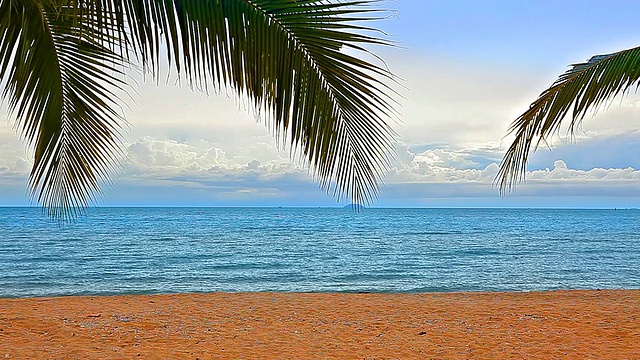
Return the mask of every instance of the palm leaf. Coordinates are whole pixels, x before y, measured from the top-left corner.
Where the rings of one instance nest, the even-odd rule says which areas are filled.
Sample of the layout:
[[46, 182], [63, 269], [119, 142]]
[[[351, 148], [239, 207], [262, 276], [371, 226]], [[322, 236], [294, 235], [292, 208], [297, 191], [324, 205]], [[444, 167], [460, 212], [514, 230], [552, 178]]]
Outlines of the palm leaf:
[[557, 79], [552, 86], [543, 92], [530, 108], [511, 124], [509, 132], [515, 134], [515, 139], [506, 152], [500, 166], [496, 179], [502, 192], [513, 190], [517, 182], [523, 181], [526, 173], [526, 164], [533, 145], [533, 152], [552, 135], [558, 132], [562, 121], [571, 112], [571, 120], [567, 129], [572, 136], [577, 131], [588, 110], [596, 110], [616, 96], [640, 84], [640, 47], [638, 47], [606, 55], [596, 55], [584, 63], [575, 64]]
[[115, 93], [124, 87], [121, 70], [131, 61], [141, 61], [143, 70], [157, 76], [162, 47], [166, 47], [170, 66], [192, 87], [206, 90], [211, 83], [217, 89], [226, 86], [249, 98], [257, 109], [262, 110], [275, 135], [301, 151], [301, 156], [313, 166], [322, 188], [332, 189], [337, 197], [350, 197], [354, 203], [368, 203], [377, 193], [377, 187], [389, 164], [388, 156], [394, 134], [386, 122], [387, 117], [395, 114], [393, 107], [395, 93], [385, 85], [392, 76], [384, 67], [357, 58], [350, 53], [365, 51], [367, 45], [390, 43], [368, 34], [372, 29], [355, 23], [378, 18], [371, 0], [330, 3], [323, 0], [129, 0], [6, 0], [1, 4], [0, 75], [9, 79], [3, 97], [7, 98], [27, 140], [36, 147], [36, 156], [30, 184], [38, 199], [56, 215], [67, 214], [86, 205], [99, 188], [99, 181], [106, 178], [117, 145], [118, 125], [123, 121], [114, 109]]
[[384, 84], [392, 75], [383, 67], [367, 62], [348, 54], [345, 49], [365, 51], [364, 46], [374, 44], [390, 45], [385, 41], [365, 34], [372, 29], [354, 24], [354, 20], [365, 21], [378, 18], [371, 6], [377, 2], [368, 0], [331, 3], [323, 1], [275, 0], [248, 1], [244, 0], [206, 1], [196, 0], [174, 1], [142, 0], [129, 3], [125, 12], [132, 27], [130, 40], [142, 62], [154, 70], [158, 63], [159, 43], [169, 46], [168, 60], [195, 88], [206, 88], [209, 80], [217, 88], [229, 86], [242, 96], [247, 96], [256, 108], [267, 111], [265, 116], [277, 138], [288, 139], [290, 146], [302, 149], [302, 156], [314, 167], [321, 186], [327, 189], [332, 187], [337, 197], [349, 197], [355, 203], [368, 203], [377, 193], [377, 186], [387, 168], [393, 133], [384, 119], [395, 114], [392, 107], [394, 92]]
[[123, 61], [122, 56], [105, 47], [97, 35], [105, 25], [96, 23], [96, 18], [63, 3], [51, 1], [9, 0], [0, 3], [0, 74], [7, 84], [1, 96], [8, 99], [9, 110], [18, 120], [17, 126], [26, 140], [35, 150], [34, 162], [29, 181], [33, 196], [46, 207], [51, 215], [60, 219], [72, 217], [90, 201], [99, 189], [99, 179], [108, 180], [113, 157], [117, 150], [118, 129], [121, 119], [114, 107], [115, 90], [125, 85], [121, 80]]

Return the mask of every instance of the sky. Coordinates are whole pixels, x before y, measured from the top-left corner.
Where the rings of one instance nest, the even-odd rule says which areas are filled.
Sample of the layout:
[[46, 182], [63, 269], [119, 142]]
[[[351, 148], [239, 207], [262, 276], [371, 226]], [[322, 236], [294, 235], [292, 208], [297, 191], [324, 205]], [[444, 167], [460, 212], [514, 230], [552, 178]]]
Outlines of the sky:
[[[398, 135], [393, 144], [397, 154], [373, 207], [556, 207], [621, 208], [640, 207], [640, 97], [634, 92], [614, 100], [606, 110], [586, 117], [581, 130], [573, 139], [564, 130], [531, 156], [525, 182], [503, 197], [493, 183], [499, 162], [510, 142], [507, 127], [572, 63], [581, 62], [597, 54], [605, 54], [639, 45], [640, 28], [637, 24], [640, 1], [518, 1], [398, 0], [383, 2], [381, 6], [394, 10], [386, 20], [371, 24], [383, 30], [398, 47], [373, 49], [401, 81], [400, 120], [391, 124]], [[96, 206], [338, 206], [346, 204], [319, 188], [305, 163], [291, 159], [289, 149], [283, 149], [245, 103], [230, 92], [206, 96], [175, 85], [140, 81], [126, 114], [128, 125], [124, 137], [122, 165], [96, 201]], [[0, 206], [32, 205], [26, 185], [32, 154], [15, 131], [5, 107], [0, 107]]]

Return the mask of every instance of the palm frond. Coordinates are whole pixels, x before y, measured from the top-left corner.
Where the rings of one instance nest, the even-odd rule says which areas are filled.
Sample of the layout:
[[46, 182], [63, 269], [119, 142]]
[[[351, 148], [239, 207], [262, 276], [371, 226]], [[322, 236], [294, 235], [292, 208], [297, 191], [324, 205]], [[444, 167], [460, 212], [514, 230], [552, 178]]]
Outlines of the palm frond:
[[533, 145], [533, 151], [550, 136], [558, 132], [562, 121], [571, 112], [571, 120], [568, 127], [569, 133], [573, 135], [589, 110], [595, 111], [609, 100], [635, 86], [639, 86], [640, 74], [640, 47], [605, 55], [596, 55], [584, 63], [575, 64], [557, 79], [552, 86], [543, 92], [530, 108], [514, 121], [510, 126], [509, 133], [515, 133], [516, 137], [503, 157], [496, 179], [502, 193], [512, 190], [517, 182], [523, 181], [526, 171], [526, 164]]
[[8, 80], [2, 96], [8, 100], [9, 110], [18, 120], [17, 125], [25, 139], [35, 150], [34, 162], [29, 181], [33, 196], [48, 209], [50, 215], [59, 219], [71, 218], [90, 201], [99, 189], [99, 180], [108, 180], [114, 154], [117, 150], [120, 115], [115, 109], [116, 90], [124, 85], [122, 80], [123, 57], [97, 42], [95, 33], [103, 33], [95, 17], [79, 11], [76, 7], [55, 1], [7, 0], [0, 4], [0, 24], [2, 31], [0, 39], [0, 78]]
[[393, 102], [394, 91], [385, 85], [392, 76], [384, 67], [353, 57], [346, 50], [365, 51], [365, 45], [391, 45], [387, 41], [365, 34], [372, 30], [357, 23], [378, 18], [370, 0], [340, 2], [287, 0], [235, 0], [213, 1], [191, 0], [176, 1], [141, 0], [136, 2], [129, 2], [125, 12], [132, 27], [130, 43], [134, 44], [143, 63], [153, 68], [157, 65], [158, 44], [164, 42], [169, 48], [169, 61], [180, 74], [184, 74], [192, 86], [203, 88], [209, 80], [217, 87], [230, 86], [240, 95], [249, 97], [256, 109], [264, 110], [276, 136], [289, 139], [292, 147], [302, 149], [302, 154], [313, 167], [322, 187], [333, 188], [337, 197], [349, 197], [355, 203], [367, 203], [377, 195], [377, 187], [388, 165], [388, 159], [394, 134], [386, 122], [388, 116], [394, 115]]

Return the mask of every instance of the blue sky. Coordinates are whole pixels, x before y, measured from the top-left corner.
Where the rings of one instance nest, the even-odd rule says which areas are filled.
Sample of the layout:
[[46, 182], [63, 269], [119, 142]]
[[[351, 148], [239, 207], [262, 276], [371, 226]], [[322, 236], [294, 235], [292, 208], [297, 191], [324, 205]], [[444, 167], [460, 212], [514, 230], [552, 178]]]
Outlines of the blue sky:
[[[499, 161], [509, 143], [506, 128], [569, 64], [583, 61], [592, 56], [640, 45], [639, 2], [633, 1], [455, 1], [400, 0], [385, 2], [384, 6], [396, 10], [389, 19], [375, 24], [401, 45], [397, 48], [374, 49], [403, 81], [401, 116], [396, 144], [397, 157], [374, 206], [609, 207], [640, 207], [640, 131], [640, 99], [635, 92], [613, 102], [607, 110], [586, 118], [581, 132], [574, 140], [562, 132], [549, 145], [531, 157], [527, 182], [519, 186], [516, 192], [501, 198], [492, 183]], [[257, 123], [251, 111], [231, 93], [206, 97], [172, 85], [142, 83], [126, 115], [131, 126], [125, 137], [125, 156], [121, 159], [122, 167], [96, 203], [101, 206], [123, 205], [184, 206], [340, 206], [332, 196], [319, 189], [304, 164], [290, 159], [288, 149], [279, 149], [263, 123]], [[5, 108], [0, 108], [0, 140], [0, 205], [29, 205], [25, 180], [30, 166], [30, 153], [13, 130]]]

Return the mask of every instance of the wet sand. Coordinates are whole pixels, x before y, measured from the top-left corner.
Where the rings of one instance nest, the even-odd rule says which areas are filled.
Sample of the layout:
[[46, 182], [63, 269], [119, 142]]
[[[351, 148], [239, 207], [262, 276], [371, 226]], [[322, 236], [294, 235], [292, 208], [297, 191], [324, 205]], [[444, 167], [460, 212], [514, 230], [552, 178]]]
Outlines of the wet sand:
[[617, 291], [564, 291], [521, 293], [321, 294], [295, 293], [232, 293], [38, 298], [16, 299], [0, 299], [0, 359], [241, 359], [317, 359], [331, 358], [354, 359], [494, 359], [511, 358], [640, 359], [640, 290]]

